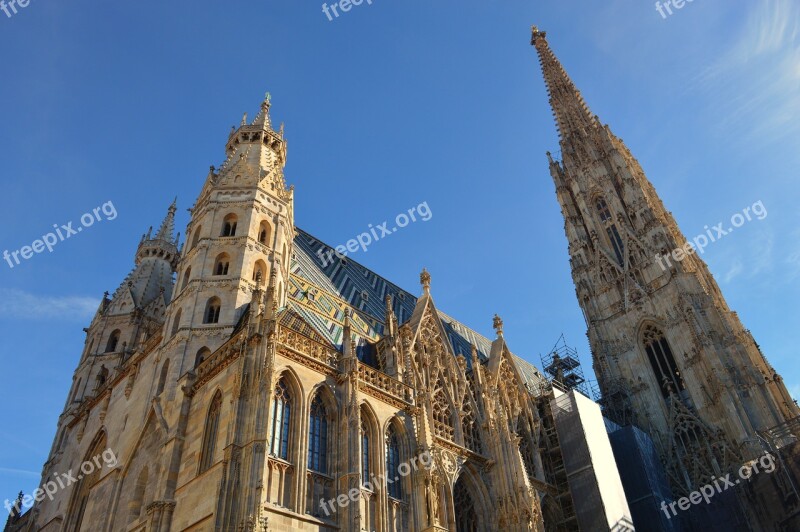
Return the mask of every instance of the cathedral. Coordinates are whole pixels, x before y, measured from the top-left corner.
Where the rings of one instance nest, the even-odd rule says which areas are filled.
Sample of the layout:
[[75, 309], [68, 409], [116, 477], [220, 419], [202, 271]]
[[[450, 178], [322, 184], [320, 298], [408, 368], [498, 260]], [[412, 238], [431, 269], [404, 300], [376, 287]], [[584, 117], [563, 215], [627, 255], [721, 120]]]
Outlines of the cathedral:
[[[192, 209], [183, 244], [175, 234], [173, 202], [159, 228], [141, 237], [131, 271], [112, 295], [106, 293], [89, 326], [40, 485], [61, 487], [37, 495], [30, 510], [22, 511], [21, 497], [8, 518], [5, 531], [156, 531], [456, 531], [682, 530], [703, 528], [659, 513], [660, 495], [675, 501], [766, 454], [777, 457], [779, 469], [730, 494], [731, 519], [745, 530], [790, 530], [797, 525], [800, 413], [778, 374], [723, 297], [705, 263], [695, 254], [662, 269], [654, 258], [687, 242], [629, 149], [590, 110], [550, 48], [545, 33], [534, 27], [531, 42], [537, 53], [560, 137], [560, 155], [546, 154], [563, 217], [576, 296], [583, 311], [601, 396], [594, 402], [571, 386], [563, 371], [541, 371], [514, 353], [499, 316], [493, 316], [494, 338], [482, 336], [435, 306], [435, 277], [423, 269], [418, 290], [408, 292], [345, 256], [320, 264], [332, 248], [294, 224], [294, 188], [285, 184], [286, 138], [272, 126], [268, 97], [252, 121], [245, 120], [227, 136], [223, 165], [211, 167]], [[62, 486], [63, 472], [87, 472]], [[636, 478], [662, 479], [643, 488]], [[109, 453], [116, 458], [113, 464], [98, 462]], [[635, 470], [638, 455], [648, 464]]]

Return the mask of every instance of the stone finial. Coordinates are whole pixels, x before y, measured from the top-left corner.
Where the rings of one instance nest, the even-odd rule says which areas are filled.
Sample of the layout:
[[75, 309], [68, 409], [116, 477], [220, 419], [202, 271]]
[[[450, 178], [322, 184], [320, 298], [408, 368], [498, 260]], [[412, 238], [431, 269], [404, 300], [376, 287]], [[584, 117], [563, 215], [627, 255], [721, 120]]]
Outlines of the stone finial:
[[422, 284], [424, 292], [428, 294], [430, 290], [431, 277], [428, 271], [424, 267], [420, 275], [420, 283]]
[[243, 113], [243, 117], [242, 117], [240, 125], [243, 126], [247, 125], [247, 112]]
[[496, 314], [495, 313], [493, 320], [493, 327], [496, 331], [498, 336], [499, 337], [503, 336], [503, 320]]
[[539, 30], [538, 26], [534, 25], [531, 28], [532, 35], [531, 42], [532, 45], [535, 45], [539, 39], [546, 39], [546, 32]]

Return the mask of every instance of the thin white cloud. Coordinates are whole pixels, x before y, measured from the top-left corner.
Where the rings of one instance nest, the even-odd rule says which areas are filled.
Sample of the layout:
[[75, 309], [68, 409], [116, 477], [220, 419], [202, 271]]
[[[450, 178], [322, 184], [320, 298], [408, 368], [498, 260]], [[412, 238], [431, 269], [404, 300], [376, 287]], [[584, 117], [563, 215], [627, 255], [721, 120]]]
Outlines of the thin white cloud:
[[736, 259], [731, 265], [728, 270], [723, 277], [723, 282], [728, 283], [737, 277], [742, 273], [744, 269], [742, 263], [739, 259]]
[[41, 473], [39, 472], [24, 470], [20, 469], [6, 468], [0, 467], [0, 472], [14, 474], [29, 476], [37, 478], [41, 478]]
[[730, 51], [705, 70], [696, 80], [698, 86], [712, 95], [714, 115], [725, 117], [717, 123], [721, 130], [732, 132], [744, 142], [759, 141], [763, 143], [789, 138], [800, 131], [800, 4], [795, 0], [766, 0], [753, 4], [742, 32], [736, 36], [736, 43]]
[[100, 301], [92, 297], [69, 296], [42, 296], [15, 289], [0, 289], [0, 318], [25, 319], [44, 319], [83, 320], [90, 319], [96, 311]]

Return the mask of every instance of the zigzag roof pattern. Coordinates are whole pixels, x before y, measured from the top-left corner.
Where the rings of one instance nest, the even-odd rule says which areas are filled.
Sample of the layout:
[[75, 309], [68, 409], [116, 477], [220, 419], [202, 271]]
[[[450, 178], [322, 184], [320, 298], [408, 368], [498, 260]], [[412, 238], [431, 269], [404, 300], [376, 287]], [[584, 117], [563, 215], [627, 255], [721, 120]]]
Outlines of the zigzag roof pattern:
[[[324, 265], [319, 255], [325, 255], [333, 248], [298, 227], [294, 241], [294, 253], [291, 269], [291, 276], [287, 290], [289, 310], [317, 332], [338, 349], [342, 349], [345, 312], [351, 312], [351, 327], [357, 338], [357, 348], [380, 339], [384, 333], [386, 314], [385, 297], [391, 295], [392, 309], [401, 325], [411, 318], [418, 298], [350, 258], [340, 260], [334, 255], [333, 261]], [[454, 353], [465, 357], [469, 365], [471, 345], [475, 345], [481, 362], [488, 361], [491, 350], [492, 341], [446, 314], [438, 311]], [[514, 354], [514, 358], [521, 375], [529, 386], [537, 386], [545, 379], [536, 367]]]

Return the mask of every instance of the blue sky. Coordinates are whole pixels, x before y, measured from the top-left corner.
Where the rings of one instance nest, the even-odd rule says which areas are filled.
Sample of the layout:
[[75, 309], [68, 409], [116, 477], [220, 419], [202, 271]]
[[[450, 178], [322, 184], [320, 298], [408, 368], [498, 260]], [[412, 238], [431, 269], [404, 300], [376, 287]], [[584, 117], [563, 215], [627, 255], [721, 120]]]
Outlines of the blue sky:
[[15, 250], [110, 200], [119, 213], [11, 269], [0, 261], [0, 398], [5, 414], [0, 430], [0, 500], [36, 488], [83, 344], [84, 332], [104, 290], [113, 292], [132, 267], [137, 241], [150, 225], [157, 225], [176, 194], [181, 232], [210, 164], [220, 165], [228, 132], [245, 111], [253, 116], [266, 90], [272, 93], [274, 123], [285, 122], [288, 145], [287, 181], [295, 186], [297, 226], [336, 245], [424, 201], [434, 214], [351, 257], [417, 294], [419, 270], [429, 268], [436, 306], [488, 336], [494, 312], [504, 317], [506, 337], [514, 351], [536, 363], [563, 332], [590, 369], [584, 325], [571, 282], [563, 225], [544, 153], [557, 150], [557, 136], [529, 34], [531, 23], [547, 30], [550, 43], [594, 111], [630, 146], [688, 238], [761, 200], [769, 213], [709, 246], [703, 255], [726, 296], [796, 396], [800, 395], [800, 371], [795, 360], [800, 242], [797, 166], [800, 161], [800, 6], [793, 0], [697, 0], [663, 20], [650, 1], [610, 0], [602, 2], [446, 0], [372, 0], [329, 22], [318, 1], [182, 2], [34, 1], [10, 19], [0, 12], [0, 127], [2, 232], [0, 250]]

